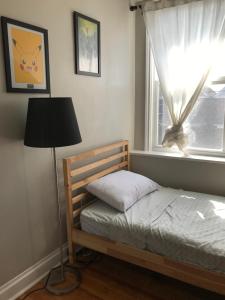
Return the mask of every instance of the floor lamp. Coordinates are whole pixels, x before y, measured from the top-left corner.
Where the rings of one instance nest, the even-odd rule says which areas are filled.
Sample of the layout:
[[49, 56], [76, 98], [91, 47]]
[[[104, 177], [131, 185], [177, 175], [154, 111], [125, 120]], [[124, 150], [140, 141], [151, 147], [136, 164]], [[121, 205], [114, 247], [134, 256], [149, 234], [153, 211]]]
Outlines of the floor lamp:
[[[50, 271], [46, 288], [48, 291], [56, 295], [60, 295], [68, 293], [77, 288], [80, 282], [80, 275], [79, 271], [72, 267], [63, 263], [62, 228], [61, 210], [59, 198], [57, 163], [55, 147], [62, 147], [77, 144], [81, 142], [81, 138], [79, 128], [74, 110], [73, 103], [71, 98], [29, 98], [24, 143], [24, 145], [31, 147], [44, 148], [53, 148], [53, 153], [54, 167], [55, 181], [57, 193], [57, 204], [59, 228], [60, 254], [60, 265]], [[57, 287], [56, 285], [65, 281], [65, 272], [73, 273], [73, 279], [74, 279], [70, 285], [66, 287]]]

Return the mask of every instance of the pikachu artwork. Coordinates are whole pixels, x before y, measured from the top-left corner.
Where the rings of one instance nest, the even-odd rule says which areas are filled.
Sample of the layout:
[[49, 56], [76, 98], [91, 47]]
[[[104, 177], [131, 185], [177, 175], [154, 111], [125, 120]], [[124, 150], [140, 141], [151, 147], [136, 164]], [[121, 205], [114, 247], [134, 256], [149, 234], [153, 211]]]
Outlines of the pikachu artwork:
[[12, 56], [13, 68], [14, 68], [15, 82], [18, 83], [27, 83], [31, 85], [38, 84], [43, 84], [44, 79], [43, 52], [43, 46], [42, 37], [39, 33], [35, 33], [17, 28], [12, 28], [11, 31]]
[[8, 92], [19, 92], [46, 93], [50, 91], [49, 67], [48, 65], [49, 61], [48, 54], [48, 41], [47, 30], [41, 28], [4, 17], [1, 17], [3, 36], [6, 71], [6, 83]]

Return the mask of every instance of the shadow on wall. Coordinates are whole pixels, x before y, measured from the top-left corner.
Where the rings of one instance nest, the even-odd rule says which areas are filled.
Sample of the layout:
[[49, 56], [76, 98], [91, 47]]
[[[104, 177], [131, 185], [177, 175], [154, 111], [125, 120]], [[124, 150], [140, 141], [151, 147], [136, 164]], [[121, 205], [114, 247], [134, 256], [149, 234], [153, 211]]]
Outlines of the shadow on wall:
[[1, 99], [0, 104], [0, 138], [14, 140], [18, 141], [24, 139], [24, 134], [26, 118], [26, 108], [27, 102], [22, 99], [20, 99], [20, 101], [15, 102], [15, 98], [13, 96], [9, 97], [8, 95], [6, 96], [7, 100], [2, 101]]
[[[1, 94], [0, 101], [0, 139], [12, 140], [16, 141], [20, 141], [24, 139], [24, 134], [26, 118], [27, 106], [27, 101], [28, 95], [22, 94], [6, 93], [5, 67], [4, 59], [3, 55], [3, 51], [1, 51], [0, 54], [0, 96]], [[1, 24], [0, 27], [0, 40], [2, 40], [2, 35]], [[2, 50], [2, 44], [1, 43], [0, 48]]]

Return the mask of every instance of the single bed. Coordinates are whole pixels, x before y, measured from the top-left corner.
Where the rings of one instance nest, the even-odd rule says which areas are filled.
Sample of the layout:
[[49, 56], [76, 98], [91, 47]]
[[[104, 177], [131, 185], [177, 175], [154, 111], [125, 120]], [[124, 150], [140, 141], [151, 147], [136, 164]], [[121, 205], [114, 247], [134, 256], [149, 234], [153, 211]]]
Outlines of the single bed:
[[[64, 159], [65, 186], [67, 197], [67, 225], [69, 248], [69, 260], [72, 265], [75, 259], [74, 245], [80, 245], [107, 254], [191, 284], [211, 290], [225, 295], [225, 198], [217, 196], [172, 189], [162, 187], [158, 190], [142, 198], [124, 213], [118, 211], [87, 193], [84, 189], [87, 184], [112, 172], [125, 168], [129, 169], [129, 150], [127, 141], [123, 141], [109, 145]], [[103, 153], [107, 155], [102, 157]]]
[[111, 240], [127, 244], [142, 250], [147, 250], [170, 258], [179, 261], [187, 263], [191, 263], [209, 270], [225, 273], [225, 198], [221, 197], [166, 188], [161, 189], [145, 196], [124, 213], [118, 211], [100, 200], [98, 200], [83, 210], [81, 214], [81, 229], [86, 232], [107, 238]]

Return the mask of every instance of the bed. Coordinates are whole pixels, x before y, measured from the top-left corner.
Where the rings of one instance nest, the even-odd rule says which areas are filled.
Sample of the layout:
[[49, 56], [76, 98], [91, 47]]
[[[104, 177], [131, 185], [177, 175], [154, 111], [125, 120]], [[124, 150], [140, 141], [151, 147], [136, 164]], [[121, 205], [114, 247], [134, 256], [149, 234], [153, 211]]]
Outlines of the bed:
[[123, 214], [85, 191], [85, 186], [91, 182], [115, 171], [123, 169], [129, 169], [129, 148], [127, 140], [105, 146], [64, 159], [64, 171], [65, 187], [67, 198], [67, 226], [69, 249], [69, 260], [72, 265], [75, 261], [75, 246], [83, 246], [180, 280], [221, 294], [225, 295], [225, 198], [217, 196], [172, 189], [162, 187], [158, 190], [142, 198]]

